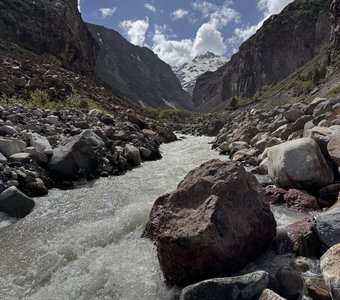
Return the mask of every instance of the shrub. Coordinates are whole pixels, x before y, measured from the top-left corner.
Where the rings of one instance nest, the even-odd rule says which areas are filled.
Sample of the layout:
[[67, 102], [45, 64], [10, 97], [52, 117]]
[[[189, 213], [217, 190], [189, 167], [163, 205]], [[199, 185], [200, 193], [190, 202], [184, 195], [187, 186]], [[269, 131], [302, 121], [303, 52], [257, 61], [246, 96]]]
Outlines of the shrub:
[[167, 109], [169, 110], [164, 110], [159, 113], [158, 118], [162, 121], [170, 121], [178, 123], [185, 122], [186, 122], [192, 119], [192, 114], [189, 112], [184, 110], [174, 109]]

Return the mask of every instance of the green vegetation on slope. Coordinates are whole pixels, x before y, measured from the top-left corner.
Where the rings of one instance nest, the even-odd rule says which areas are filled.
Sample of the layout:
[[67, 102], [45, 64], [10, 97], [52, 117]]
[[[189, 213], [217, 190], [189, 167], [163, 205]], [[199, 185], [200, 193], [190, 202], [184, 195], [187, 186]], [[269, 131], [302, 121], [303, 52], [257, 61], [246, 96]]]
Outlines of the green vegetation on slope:
[[73, 94], [69, 96], [64, 100], [60, 101], [55, 101], [51, 100], [47, 92], [38, 89], [29, 93], [28, 97], [27, 99], [16, 97], [10, 97], [4, 94], [0, 95], [0, 105], [8, 105], [21, 104], [25, 106], [26, 108], [31, 109], [41, 108], [42, 109], [60, 110], [73, 108], [85, 112], [87, 112], [92, 109], [97, 109], [105, 111], [100, 105], [92, 100], [87, 98], [83, 98], [77, 94]]

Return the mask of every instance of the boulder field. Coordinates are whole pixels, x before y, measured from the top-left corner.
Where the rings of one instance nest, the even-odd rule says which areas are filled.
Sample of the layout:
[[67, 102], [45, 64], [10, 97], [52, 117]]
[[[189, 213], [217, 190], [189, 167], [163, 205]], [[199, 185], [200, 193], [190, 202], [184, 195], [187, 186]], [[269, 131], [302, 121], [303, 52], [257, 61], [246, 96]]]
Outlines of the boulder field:
[[[166, 282], [172, 285], [188, 286], [182, 291], [180, 299], [339, 299], [338, 247], [340, 242], [339, 220], [340, 196], [340, 99], [315, 98], [311, 103], [304, 102], [279, 106], [269, 112], [261, 109], [237, 110], [224, 117], [212, 115], [201, 116], [190, 126], [184, 127], [183, 133], [212, 134], [207, 128], [210, 118], [213, 124], [225, 124], [215, 138], [212, 148], [230, 156], [231, 162], [210, 161], [191, 171], [178, 186], [176, 190], [157, 199], [150, 214], [150, 218], [143, 235], [152, 239], [156, 245], [158, 257]], [[252, 272], [237, 278], [234, 273], [269, 247], [277, 255], [294, 254], [301, 257], [299, 263], [281, 267], [269, 275], [270, 283], [265, 286], [254, 284]], [[290, 209], [312, 213], [309, 217], [280, 229], [276, 234], [275, 223], [264, 203], [272, 205], [284, 205]], [[309, 258], [315, 260], [320, 258], [320, 273], [305, 273], [312, 269], [303, 261]], [[252, 177], [251, 173], [259, 176], [260, 184]], [[248, 285], [253, 293], [246, 289]]]
[[34, 202], [30, 197], [42, 196], [47, 194], [49, 188], [62, 186], [69, 187], [73, 185], [73, 181], [81, 179], [92, 179], [100, 176], [119, 175], [132, 168], [140, 165], [142, 161], [161, 159], [159, 148], [161, 143], [176, 140], [176, 136], [168, 129], [156, 121], [146, 119], [130, 110], [116, 117], [97, 109], [92, 109], [87, 113], [74, 109], [66, 109], [58, 111], [37, 108], [30, 110], [19, 104], [5, 106], [0, 106], [0, 212], [4, 212], [14, 217], [23, 217], [29, 213], [34, 206]]

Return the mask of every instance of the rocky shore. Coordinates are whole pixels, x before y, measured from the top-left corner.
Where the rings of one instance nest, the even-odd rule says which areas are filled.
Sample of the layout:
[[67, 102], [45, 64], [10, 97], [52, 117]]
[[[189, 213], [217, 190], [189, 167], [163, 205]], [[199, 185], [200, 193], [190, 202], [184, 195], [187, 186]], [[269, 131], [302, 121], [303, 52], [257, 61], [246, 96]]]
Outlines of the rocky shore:
[[81, 179], [89, 180], [102, 176], [119, 175], [139, 165], [144, 161], [160, 159], [159, 144], [176, 140], [176, 136], [169, 130], [162, 125], [149, 119], [145, 119], [129, 110], [125, 111], [124, 116], [119, 118], [96, 109], [92, 109], [87, 113], [74, 109], [67, 109], [59, 111], [47, 110], [37, 108], [32, 110], [27, 109], [21, 104], [7, 106], [0, 106], [0, 192], [0, 210], [14, 217], [23, 217], [28, 214], [34, 205], [34, 201], [28, 197], [33, 197], [46, 195], [49, 189], [55, 187], [72, 187], [74, 181]]
[[[219, 151], [221, 155], [229, 155], [231, 162], [210, 161], [190, 172], [173, 192], [157, 199], [151, 212], [149, 221], [143, 235], [152, 239], [157, 247], [158, 258], [167, 283], [173, 285], [187, 286], [182, 292], [180, 299], [340, 299], [340, 265], [339, 261], [340, 229], [339, 213], [340, 189], [340, 155], [340, 99], [317, 98], [310, 103], [299, 103], [277, 107], [270, 112], [258, 109], [235, 111], [229, 117], [217, 119], [225, 124], [215, 138], [212, 148]], [[268, 205], [283, 205], [290, 209], [311, 213], [309, 218], [276, 230], [276, 224], [268, 211]], [[256, 255], [265, 253], [270, 250], [275, 255], [292, 255], [287, 265], [278, 265], [270, 270], [261, 269], [261, 265], [250, 269], [255, 272], [235, 277], [237, 272], [254, 259]], [[216, 116], [208, 115], [185, 127], [182, 132], [200, 134], [210, 132], [205, 125], [210, 118], [217, 120]], [[259, 183], [253, 175], [266, 179]], [[310, 264], [309, 259], [318, 262], [316, 267]]]

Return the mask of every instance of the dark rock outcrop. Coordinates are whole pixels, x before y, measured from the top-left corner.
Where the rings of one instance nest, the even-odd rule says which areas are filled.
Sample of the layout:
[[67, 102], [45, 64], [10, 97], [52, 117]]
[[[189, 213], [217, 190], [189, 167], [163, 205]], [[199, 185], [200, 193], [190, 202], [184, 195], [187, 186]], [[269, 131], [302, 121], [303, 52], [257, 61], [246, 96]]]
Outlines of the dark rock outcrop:
[[30, 198], [23, 193], [18, 189], [16, 187], [12, 186], [3, 192], [0, 196], [0, 212], [4, 212], [13, 217], [21, 218], [26, 216], [32, 210], [35, 205], [35, 202]]
[[55, 56], [61, 60], [66, 66], [79, 71], [89, 71], [95, 63], [97, 57], [98, 45], [91, 35], [81, 17], [77, 7], [77, 0], [60, 1], [38, 0], [33, 1], [17, 0], [4, 0], [0, 2], [0, 38], [13, 42], [40, 55], [47, 54]]
[[158, 258], [166, 280], [170, 284], [184, 285], [214, 277], [222, 276], [242, 267], [251, 259], [262, 251], [274, 237], [276, 232], [276, 223], [268, 205], [264, 201], [260, 185], [255, 177], [244, 169], [238, 162], [223, 162], [216, 159], [205, 163], [188, 173], [175, 192], [160, 197], [155, 203], [150, 214], [150, 220], [143, 235], [153, 239], [157, 247]]
[[115, 92], [127, 97], [132, 100], [138, 105], [156, 107], [168, 108], [173, 107], [191, 110], [193, 107], [190, 95], [182, 89], [180, 82], [173, 72], [169, 65], [159, 59], [150, 49], [143, 47], [135, 46], [127, 41], [117, 31], [100, 26], [91, 24], [87, 24], [89, 29], [97, 40], [100, 46], [99, 56], [95, 68], [96, 74], [110, 86]]
[[340, 60], [340, 0], [333, 0], [332, 4], [331, 5], [331, 17], [332, 27], [331, 40], [329, 58], [329, 62], [332, 66], [337, 65], [339, 68]]
[[330, 24], [328, 12], [329, 8], [328, 1], [320, 0], [306, 1], [296, 0], [285, 8], [280, 14], [270, 17], [256, 33], [240, 46], [239, 52], [232, 56], [231, 60], [217, 71], [205, 73], [197, 80], [193, 95], [194, 106], [202, 111], [209, 111], [222, 108], [228, 100], [234, 96], [251, 97], [260, 87], [277, 83], [302, 66], [318, 54], [324, 45], [329, 42], [330, 32]]

